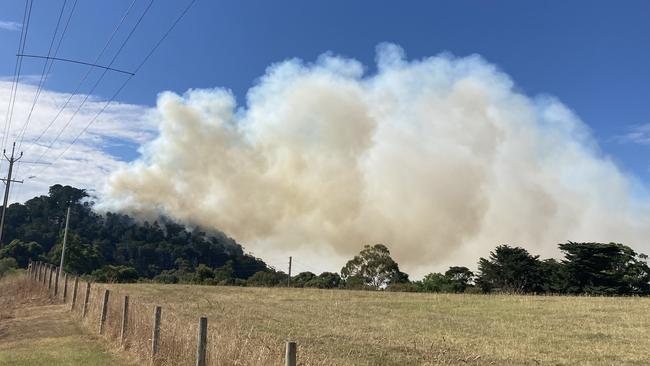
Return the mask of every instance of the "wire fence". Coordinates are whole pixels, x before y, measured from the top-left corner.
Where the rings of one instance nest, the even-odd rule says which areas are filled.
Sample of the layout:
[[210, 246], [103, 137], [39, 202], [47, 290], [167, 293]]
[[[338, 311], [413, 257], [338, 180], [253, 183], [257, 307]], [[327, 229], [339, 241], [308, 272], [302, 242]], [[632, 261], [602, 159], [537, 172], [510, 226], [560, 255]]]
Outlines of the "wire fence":
[[28, 267], [27, 277], [52, 299], [60, 303], [69, 304], [72, 315], [88, 329], [98, 334], [131, 356], [154, 365], [195, 365], [199, 366], [214, 365], [276, 365], [297, 366], [297, 342], [289, 341], [283, 343], [271, 338], [251, 338], [252, 329], [246, 330], [241, 327], [212, 325], [218, 331], [210, 331], [208, 317], [197, 317], [196, 322], [192, 323], [178, 317], [174, 312], [154, 304], [144, 303], [124, 292], [86, 281], [79, 277], [60, 271], [58, 267], [41, 262], [31, 262]]

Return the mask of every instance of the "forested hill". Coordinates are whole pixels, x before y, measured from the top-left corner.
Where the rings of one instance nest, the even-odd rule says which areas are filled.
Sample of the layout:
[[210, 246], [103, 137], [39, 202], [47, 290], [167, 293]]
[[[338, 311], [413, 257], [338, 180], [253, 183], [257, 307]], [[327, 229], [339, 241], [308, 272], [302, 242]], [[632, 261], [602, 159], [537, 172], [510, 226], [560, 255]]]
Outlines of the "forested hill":
[[246, 254], [238, 243], [222, 234], [207, 234], [199, 230], [192, 230], [168, 220], [141, 223], [126, 215], [115, 213], [98, 214], [94, 212], [85, 191], [68, 186], [55, 185], [49, 188], [49, 195], [32, 198], [23, 204], [17, 203], [10, 205], [6, 215], [5, 228], [0, 256], [15, 258], [19, 266], [26, 267], [28, 260], [42, 260], [58, 264], [60, 256], [67, 206], [72, 205], [65, 266], [67, 271], [80, 274], [93, 274], [98, 280], [123, 281], [155, 277], [166, 282], [175, 282], [197, 271], [201, 264], [215, 270], [213, 278], [217, 281], [234, 281], [247, 278], [259, 271], [266, 271], [267, 267], [263, 261]]

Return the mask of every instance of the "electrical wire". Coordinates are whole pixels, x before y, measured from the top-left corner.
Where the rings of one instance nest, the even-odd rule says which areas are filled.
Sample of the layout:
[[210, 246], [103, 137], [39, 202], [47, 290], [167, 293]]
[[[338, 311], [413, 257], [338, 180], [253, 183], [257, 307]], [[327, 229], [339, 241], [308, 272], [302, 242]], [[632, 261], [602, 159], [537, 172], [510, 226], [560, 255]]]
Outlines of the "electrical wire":
[[13, 117], [13, 113], [20, 75], [22, 67], [22, 57], [18, 55], [23, 53], [27, 38], [33, 2], [34, 1], [26, 0], [22, 26], [15, 67], [14, 70], [14, 75], [12, 84], [12, 88], [10, 92], [9, 104], [7, 110], [3, 132], [2, 145], [3, 149], [6, 148], [6, 144], [11, 126], [11, 121]]
[[186, 14], [197, 0], [191, 0], [181, 13], [172, 24], [159, 40], [149, 52], [138, 66], [133, 72], [134, 75], [130, 75], [122, 84], [100, 110], [76, 136], [68, 146], [52, 161], [50, 165], [40, 170], [39, 174], [51, 167], [69, 150], [97, 119], [108, 107], [120, 93], [128, 83], [139, 71], [162, 43]]
[[[36, 92], [28, 115], [19, 135], [18, 151], [20, 151], [22, 146], [26, 130], [31, 118], [39, 97], [50, 74], [54, 63], [53, 60], [46, 60], [44, 65]], [[54, 58], [57, 55], [69, 26], [72, 17], [77, 4], [77, 0], [74, 0], [74, 2], [69, 13], [60, 37], [54, 52]], [[64, 0], [57, 21], [56, 25], [48, 51], [48, 58], [51, 54], [61, 22], [68, 0]], [[15, 175], [18, 176], [23, 161], [17, 161], [16, 171]], [[15, 190], [17, 196], [21, 190], [22, 185]], [[9, 193], [9, 201], [13, 193], [11, 190]]]
[[[54, 61], [47, 59], [43, 66], [38, 86], [28, 114], [26, 120], [21, 129], [18, 147], [19, 152], [20, 151], [26, 130], [31, 120], [32, 115], [40, 95], [46, 82], [49, 77]], [[59, 14], [54, 32], [48, 49], [47, 55], [48, 59], [52, 54], [52, 52], [59, 29], [68, 0], [64, 0]], [[53, 58], [57, 55], [68, 28], [71, 19], [77, 4], [77, 0], [75, 0], [73, 4], [62, 32], [59, 41], [54, 49]]]
[[[89, 66], [86, 72], [79, 81], [74, 90], [68, 97], [64, 103], [59, 109], [57, 113], [46, 127], [32, 143], [35, 144], [43, 137], [56, 121], [74, 97], [78, 94], [80, 89], [90, 74], [94, 67]], [[124, 22], [130, 13], [137, 0], [133, 0], [123, 15], [120, 21], [113, 30], [109, 38], [98, 55], [93, 63], [97, 64], [114, 39], [116, 35], [124, 23]]]

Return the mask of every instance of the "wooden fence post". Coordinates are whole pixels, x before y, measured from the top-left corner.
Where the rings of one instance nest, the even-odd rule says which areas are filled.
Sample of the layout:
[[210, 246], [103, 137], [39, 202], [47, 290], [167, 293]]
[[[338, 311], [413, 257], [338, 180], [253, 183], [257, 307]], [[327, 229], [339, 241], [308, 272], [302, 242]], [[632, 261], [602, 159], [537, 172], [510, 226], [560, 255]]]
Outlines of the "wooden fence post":
[[86, 282], [86, 288], [84, 300], [82, 315], [82, 319], [83, 317], [84, 319], [87, 314], [87, 311], [90, 293], [90, 289], [91, 285], [90, 282]]
[[49, 291], [52, 287], [53, 268], [53, 267], [51, 264], [49, 267], [49, 276], [48, 285], [48, 289]]
[[161, 310], [161, 306], [155, 306], [154, 317], [153, 329], [152, 340], [152, 354], [151, 356], [153, 360], [158, 352], [160, 332]]
[[75, 276], [75, 280], [74, 281], [72, 297], [71, 306], [71, 311], [73, 311], [75, 307], [77, 296], [78, 287], [79, 277], [77, 276]]
[[63, 296], [63, 302], [65, 303], [67, 299], [68, 285], [68, 276], [67, 272], [64, 272], [64, 279]]
[[288, 366], [296, 366], [297, 354], [296, 356], [297, 350], [296, 342], [290, 341], [286, 343], [286, 349], [285, 358], [286, 362], [285, 365]]
[[108, 289], [105, 289], [104, 294], [101, 312], [99, 327], [99, 335], [103, 335], [104, 331], [104, 327], [107, 315], [108, 305], [109, 295], [110, 293]]
[[43, 266], [42, 262], [39, 262], [39, 264], [37, 274], [37, 282], [40, 282], [42, 277], [42, 270]]
[[207, 327], [208, 321], [207, 317], [201, 317], [199, 321], [198, 339], [198, 343], [196, 359], [196, 366], [206, 366], [206, 354], [207, 332]]
[[58, 267], [55, 267], [55, 271], [54, 278], [55, 276], [54, 287], [54, 298], [56, 298], [58, 294], [59, 282], [59, 274]]
[[125, 340], [128, 323], [129, 298], [129, 297], [130, 296], [126, 295], [124, 296], [123, 309], [122, 320], [120, 338], [121, 343], [124, 343]]

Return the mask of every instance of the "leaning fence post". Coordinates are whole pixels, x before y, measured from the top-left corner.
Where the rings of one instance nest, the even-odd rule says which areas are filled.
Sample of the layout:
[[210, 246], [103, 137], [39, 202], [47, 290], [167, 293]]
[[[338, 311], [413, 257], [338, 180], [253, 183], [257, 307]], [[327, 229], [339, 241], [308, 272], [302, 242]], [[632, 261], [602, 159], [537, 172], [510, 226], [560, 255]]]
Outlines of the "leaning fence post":
[[198, 343], [196, 359], [196, 366], [206, 366], [206, 353], [207, 331], [207, 327], [208, 321], [207, 317], [201, 317], [199, 321], [198, 338]]
[[152, 339], [152, 360], [158, 352], [159, 340], [160, 332], [161, 310], [161, 306], [156, 306], [154, 313], [154, 319]]
[[285, 358], [286, 362], [285, 365], [288, 366], [296, 366], [296, 361], [297, 357], [296, 355], [297, 351], [296, 342], [290, 341], [286, 343], [286, 349]]
[[55, 267], [55, 271], [54, 278], [55, 276], [54, 289], [54, 297], [56, 300], [57, 294], [58, 296], [59, 280], [59, 274], [58, 267]]
[[53, 268], [53, 267], [51, 264], [49, 267], [50, 268], [49, 275], [48, 285], [48, 289], [49, 291], [52, 287]]
[[91, 285], [90, 282], [86, 282], [86, 288], [84, 300], [82, 315], [82, 318], [85, 318], [87, 311], [90, 293], [90, 289]]
[[105, 289], [104, 294], [101, 312], [99, 327], [99, 335], [103, 335], [104, 331], [104, 327], [106, 319], [107, 314], [108, 306], [109, 295], [110, 293], [108, 289]]
[[125, 294], [124, 298], [123, 309], [122, 320], [120, 338], [121, 343], [123, 343], [125, 339], [126, 335], [126, 331], [128, 324], [128, 318], [129, 300], [129, 296]]
[[71, 306], [71, 311], [74, 310], [76, 302], [78, 287], [79, 277], [77, 276], [75, 276], [75, 280], [74, 281], [72, 297]]
[[67, 299], [68, 285], [68, 275], [66, 271], [64, 274], [64, 279], [63, 296], [63, 302], [65, 303]]

